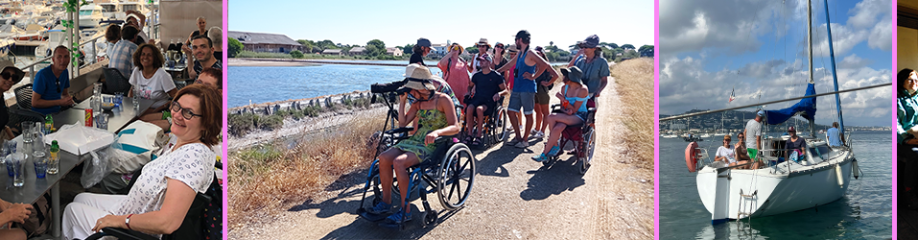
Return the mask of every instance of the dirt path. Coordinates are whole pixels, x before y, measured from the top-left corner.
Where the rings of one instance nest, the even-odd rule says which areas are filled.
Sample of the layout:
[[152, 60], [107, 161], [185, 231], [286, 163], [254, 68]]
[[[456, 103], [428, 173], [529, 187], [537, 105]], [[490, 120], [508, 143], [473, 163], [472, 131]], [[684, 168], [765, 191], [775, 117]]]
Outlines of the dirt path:
[[[478, 173], [469, 199], [464, 208], [451, 212], [441, 212], [437, 224], [421, 228], [419, 210], [421, 201], [415, 201], [414, 219], [403, 232], [379, 227], [374, 223], [359, 218], [355, 213], [360, 201], [366, 171], [343, 176], [313, 199], [292, 207], [262, 224], [246, 226], [229, 233], [229, 239], [381, 239], [405, 238], [446, 239], [651, 239], [653, 235], [653, 169], [641, 169], [623, 157], [628, 152], [622, 144], [625, 128], [615, 115], [621, 112], [621, 105], [612, 78], [598, 104], [600, 108], [597, 118], [598, 142], [592, 168], [584, 175], [580, 175], [574, 161], [565, 155], [549, 169], [540, 169], [542, 164], [529, 159], [543, 149], [542, 140], [532, 140], [528, 149], [524, 150], [509, 146], [496, 146], [486, 151], [476, 151]], [[436, 194], [430, 194], [431, 208], [439, 211], [443, 208], [436, 199]]]

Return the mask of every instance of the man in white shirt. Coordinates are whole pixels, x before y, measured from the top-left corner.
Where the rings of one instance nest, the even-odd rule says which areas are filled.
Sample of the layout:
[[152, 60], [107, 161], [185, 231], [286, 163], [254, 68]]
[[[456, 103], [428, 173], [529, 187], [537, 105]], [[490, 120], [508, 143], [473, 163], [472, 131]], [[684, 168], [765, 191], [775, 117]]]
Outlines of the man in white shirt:
[[756, 115], [755, 119], [749, 120], [745, 127], [744, 134], [747, 138], [745, 143], [747, 150], [747, 152], [750, 157], [755, 163], [753, 169], [759, 168], [758, 167], [759, 162], [756, 158], [761, 146], [762, 121], [765, 114], [765, 110], [759, 110]]
[[715, 161], [722, 161], [728, 165], [734, 165], [736, 162], [735, 153], [731, 145], [731, 135], [725, 135], [723, 141], [723, 145], [718, 148], [715, 157]]

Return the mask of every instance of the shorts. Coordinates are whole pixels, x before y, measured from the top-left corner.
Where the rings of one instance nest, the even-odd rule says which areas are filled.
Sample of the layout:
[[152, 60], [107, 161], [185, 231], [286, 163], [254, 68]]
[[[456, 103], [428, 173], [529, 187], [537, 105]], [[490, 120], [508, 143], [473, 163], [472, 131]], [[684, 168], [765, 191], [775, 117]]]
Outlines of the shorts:
[[536, 104], [547, 105], [550, 103], [550, 97], [547, 88], [542, 86], [539, 86], [537, 91], [535, 95], [535, 102]]
[[757, 152], [758, 150], [754, 148], [747, 148], [747, 152], [750, 157], [753, 161], [756, 161]]
[[508, 109], [509, 111], [520, 112], [521, 109], [525, 115], [529, 115], [533, 114], [534, 109], [535, 93], [533, 92], [512, 92], [510, 97]]
[[[467, 104], [467, 106], [486, 106], [486, 109], [483, 116], [487, 116], [491, 115], [496, 107], [497, 103], [494, 101], [489, 100], [491, 99], [470, 99]], [[469, 114], [473, 114], [471, 113], [466, 113]]]
[[585, 123], [587, 119], [588, 112], [577, 112], [573, 115], [581, 119], [582, 123]]

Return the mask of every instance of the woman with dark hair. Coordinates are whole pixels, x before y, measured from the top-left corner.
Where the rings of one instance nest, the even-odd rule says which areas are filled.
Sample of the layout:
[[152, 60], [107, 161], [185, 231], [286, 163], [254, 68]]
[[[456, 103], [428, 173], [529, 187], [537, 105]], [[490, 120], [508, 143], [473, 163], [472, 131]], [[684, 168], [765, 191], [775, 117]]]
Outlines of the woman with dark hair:
[[214, 176], [215, 153], [211, 150], [214, 145], [219, 143], [222, 123], [222, 99], [214, 88], [198, 84], [192, 84], [179, 91], [170, 106], [170, 110], [175, 119], [171, 126], [170, 140], [159, 153], [157, 159], [145, 165], [130, 192], [126, 195], [111, 195], [87, 193], [78, 194], [72, 203], [68, 204], [63, 211], [62, 229], [65, 239], [84, 238], [106, 227], [124, 228], [151, 234], [170, 234], [180, 227], [197, 193], [204, 193], [212, 183]]
[[[558, 77], [554, 71], [544, 71], [536, 80], [537, 91], [535, 95], [535, 127], [531, 133], [532, 137], [542, 139], [545, 135], [544, 130], [548, 125], [546, 118], [550, 113], [549, 107], [550, 97], [548, 92], [553, 86], [554, 80]], [[548, 60], [542, 47], [539, 46], [535, 48], [537, 54], [547, 62]]]
[[[916, 177], [913, 175], [918, 168], [916, 164], [918, 160], [918, 137], [918, 99], [918, 75], [914, 70], [906, 68], [898, 72], [897, 77], [897, 150], [897, 158], [899, 162], [898, 175], [904, 177], [903, 187], [899, 189], [914, 189], [916, 185]], [[906, 190], [905, 194], [899, 194], [900, 198], [899, 202], [905, 202], [910, 209], [918, 208], [918, 203], [915, 191], [910, 191]]]
[[133, 55], [133, 62], [135, 66], [130, 76], [129, 81], [131, 88], [127, 97], [139, 96], [138, 97], [155, 101], [140, 119], [146, 122], [152, 123], [159, 126], [165, 130], [169, 130], [170, 122], [169, 115], [164, 111], [168, 106], [169, 101], [175, 96], [177, 89], [174, 82], [169, 74], [162, 68], [164, 61], [164, 57], [154, 45], [148, 44], [141, 44]]
[[423, 57], [431, 52], [431, 44], [429, 40], [425, 38], [419, 38], [416, 43], [412, 49], [412, 54], [409, 61], [409, 64], [416, 63], [422, 66], [427, 66], [423, 61]]

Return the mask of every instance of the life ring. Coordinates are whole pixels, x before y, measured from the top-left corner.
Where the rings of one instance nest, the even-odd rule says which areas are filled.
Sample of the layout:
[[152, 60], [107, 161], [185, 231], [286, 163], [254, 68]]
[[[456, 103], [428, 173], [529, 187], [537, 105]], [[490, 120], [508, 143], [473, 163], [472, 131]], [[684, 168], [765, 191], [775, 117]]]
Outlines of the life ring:
[[700, 154], [700, 150], [697, 150], [698, 146], [697, 142], [692, 142], [690, 143], [689, 143], [685, 150], [685, 158], [687, 166], [689, 172], [695, 172], [696, 170], [698, 159], [698, 155]]

